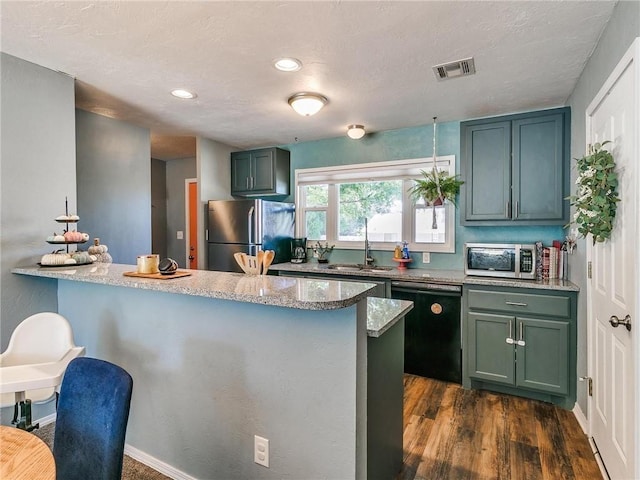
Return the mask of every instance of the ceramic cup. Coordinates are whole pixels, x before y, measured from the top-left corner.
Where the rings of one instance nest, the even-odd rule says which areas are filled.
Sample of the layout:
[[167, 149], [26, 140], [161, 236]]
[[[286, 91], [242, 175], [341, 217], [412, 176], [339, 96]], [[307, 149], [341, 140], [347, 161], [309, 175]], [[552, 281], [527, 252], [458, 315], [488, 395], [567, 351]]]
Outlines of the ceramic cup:
[[150, 254], [148, 255], [141, 255], [137, 257], [137, 272], [143, 274], [150, 274], [159, 273], [159, 255], [155, 254]]

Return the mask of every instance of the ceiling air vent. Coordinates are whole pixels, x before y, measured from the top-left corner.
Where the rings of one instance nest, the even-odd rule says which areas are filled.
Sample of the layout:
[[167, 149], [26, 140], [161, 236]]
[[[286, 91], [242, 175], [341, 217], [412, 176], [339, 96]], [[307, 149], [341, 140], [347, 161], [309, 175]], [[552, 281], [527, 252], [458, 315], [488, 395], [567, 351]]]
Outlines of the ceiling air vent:
[[471, 75], [476, 73], [474, 61], [473, 57], [434, 66], [433, 67], [434, 72], [438, 80], [444, 80], [464, 76]]

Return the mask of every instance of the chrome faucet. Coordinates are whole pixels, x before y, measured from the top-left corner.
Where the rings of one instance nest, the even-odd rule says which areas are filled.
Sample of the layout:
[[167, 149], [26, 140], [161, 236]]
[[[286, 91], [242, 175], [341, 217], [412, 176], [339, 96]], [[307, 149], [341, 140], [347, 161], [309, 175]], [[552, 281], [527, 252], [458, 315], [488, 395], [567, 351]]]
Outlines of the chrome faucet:
[[368, 239], [368, 235], [367, 218], [364, 219], [365, 230], [364, 253], [364, 265], [365, 267], [374, 265], [375, 260], [371, 257], [370, 250], [370, 245]]

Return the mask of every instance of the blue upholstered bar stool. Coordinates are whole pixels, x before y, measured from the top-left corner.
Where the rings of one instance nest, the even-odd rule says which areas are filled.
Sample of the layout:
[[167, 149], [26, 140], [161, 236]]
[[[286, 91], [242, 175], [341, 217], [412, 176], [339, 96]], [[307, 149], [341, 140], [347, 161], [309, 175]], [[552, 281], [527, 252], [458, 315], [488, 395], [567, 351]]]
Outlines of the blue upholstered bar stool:
[[62, 383], [59, 400], [55, 430], [53, 454], [56, 462], [56, 477], [60, 480], [121, 480], [124, 446], [129, 413], [133, 382], [131, 376], [121, 367], [105, 361], [92, 358], [77, 358], [69, 364]]

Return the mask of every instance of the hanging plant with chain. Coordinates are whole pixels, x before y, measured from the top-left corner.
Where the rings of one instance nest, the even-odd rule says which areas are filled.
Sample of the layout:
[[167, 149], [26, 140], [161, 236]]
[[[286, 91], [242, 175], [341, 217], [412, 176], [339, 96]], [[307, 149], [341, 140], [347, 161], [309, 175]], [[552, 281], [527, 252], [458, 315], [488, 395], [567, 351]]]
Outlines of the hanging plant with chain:
[[611, 153], [602, 147], [611, 141], [594, 144], [590, 154], [577, 160], [578, 177], [576, 181], [577, 189], [577, 194], [568, 198], [576, 210], [573, 217], [573, 221], [577, 226], [578, 232], [583, 236], [592, 235], [593, 244], [604, 241], [610, 238], [615, 217], [617, 204], [620, 200], [617, 193], [618, 181], [615, 162]]
[[414, 179], [415, 184], [408, 190], [415, 201], [422, 199], [426, 205], [432, 207], [432, 229], [438, 229], [436, 217], [436, 206], [443, 205], [445, 201], [449, 201], [455, 205], [455, 197], [459, 193], [460, 187], [464, 182], [460, 180], [457, 175], [450, 175], [444, 171], [437, 169], [436, 144], [436, 121], [437, 117], [433, 117], [433, 166], [430, 172], [422, 171], [423, 179]]

